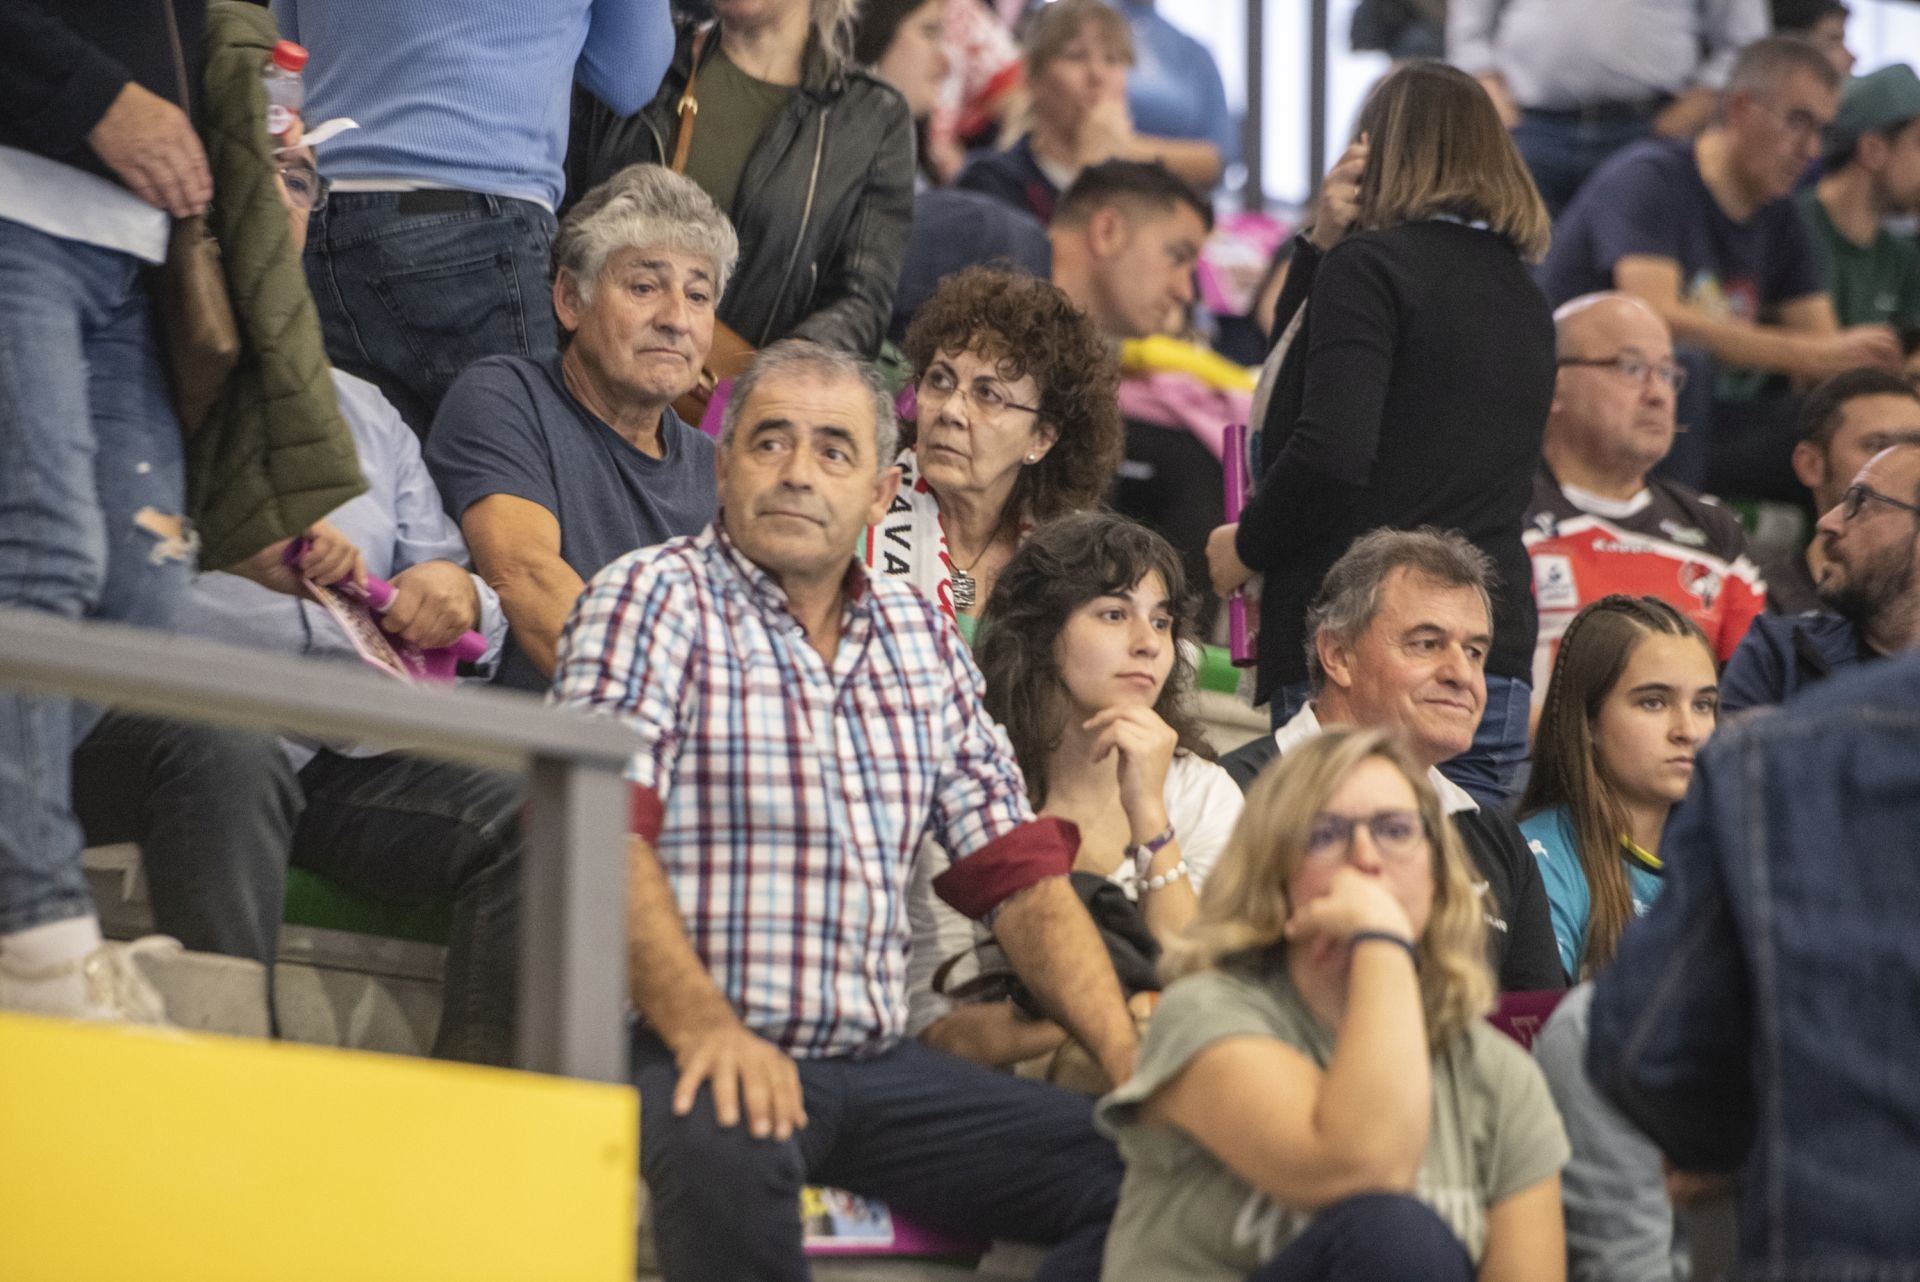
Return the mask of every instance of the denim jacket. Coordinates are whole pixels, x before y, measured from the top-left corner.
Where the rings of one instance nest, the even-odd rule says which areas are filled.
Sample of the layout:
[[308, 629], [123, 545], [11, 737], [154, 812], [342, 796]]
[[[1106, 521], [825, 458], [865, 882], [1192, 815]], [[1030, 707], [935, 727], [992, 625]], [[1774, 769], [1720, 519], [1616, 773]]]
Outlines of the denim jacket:
[[1595, 985], [1587, 1063], [1594, 1082], [1684, 1170], [1727, 1171], [1742, 1167], [1739, 1282], [1920, 1282], [1920, 655], [1909, 655], [1836, 677], [1782, 707], [1724, 729], [1703, 754], [1691, 792], [1666, 834], [1669, 885], [1649, 915], [1629, 925], [1614, 964]]

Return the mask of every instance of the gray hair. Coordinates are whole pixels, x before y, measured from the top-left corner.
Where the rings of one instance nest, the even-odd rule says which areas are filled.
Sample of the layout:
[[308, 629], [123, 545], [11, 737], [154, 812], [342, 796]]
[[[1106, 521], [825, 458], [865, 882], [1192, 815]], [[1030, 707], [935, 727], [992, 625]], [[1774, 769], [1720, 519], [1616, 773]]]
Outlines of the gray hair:
[[588, 302], [609, 258], [623, 248], [659, 247], [706, 259], [712, 266], [716, 301], [738, 259], [738, 238], [731, 224], [701, 187], [691, 180], [662, 166], [636, 164], [623, 168], [589, 191], [570, 211], [559, 230], [554, 249], [554, 271], [571, 273], [583, 302]]
[[1428, 526], [1409, 531], [1378, 529], [1355, 540], [1329, 570], [1307, 613], [1305, 647], [1311, 692], [1318, 696], [1328, 679], [1319, 657], [1317, 640], [1324, 633], [1343, 646], [1353, 646], [1372, 623], [1379, 610], [1382, 585], [1394, 570], [1406, 569], [1450, 587], [1474, 589], [1492, 620], [1490, 586], [1497, 577], [1490, 558], [1458, 532]]
[[1822, 51], [1810, 42], [1796, 35], [1772, 35], [1756, 40], [1741, 49], [1728, 73], [1721, 97], [1721, 115], [1728, 97], [1738, 93], [1759, 96], [1769, 94], [1781, 88], [1790, 74], [1797, 71], [1810, 75], [1827, 90], [1839, 90], [1842, 86], [1842, 77]]
[[898, 454], [898, 428], [894, 398], [871, 365], [839, 349], [804, 339], [785, 339], [759, 351], [749, 369], [735, 380], [722, 420], [721, 448], [730, 448], [745, 405], [763, 381], [793, 376], [829, 381], [857, 383], [870, 397], [874, 420], [874, 436], [877, 470], [892, 466]]

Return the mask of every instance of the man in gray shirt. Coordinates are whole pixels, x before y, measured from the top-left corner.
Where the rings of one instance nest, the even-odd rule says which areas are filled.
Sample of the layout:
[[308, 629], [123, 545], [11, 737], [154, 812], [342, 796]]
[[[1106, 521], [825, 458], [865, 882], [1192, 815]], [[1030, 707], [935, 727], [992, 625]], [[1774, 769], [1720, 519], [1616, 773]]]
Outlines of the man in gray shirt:
[[1766, 0], [1453, 0], [1446, 15], [1449, 60], [1480, 79], [1514, 128], [1514, 138], [1552, 214], [1557, 217], [1587, 175], [1619, 147], [1650, 135], [1684, 138], [1698, 131], [1711, 116], [1716, 96], [1739, 48], [1769, 33]]

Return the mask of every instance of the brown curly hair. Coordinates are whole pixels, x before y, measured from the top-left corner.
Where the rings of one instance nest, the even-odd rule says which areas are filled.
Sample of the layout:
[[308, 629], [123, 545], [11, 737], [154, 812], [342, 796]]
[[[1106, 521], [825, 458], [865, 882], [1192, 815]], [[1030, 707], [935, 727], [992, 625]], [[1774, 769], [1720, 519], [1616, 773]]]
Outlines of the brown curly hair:
[[1073, 513], [1035, 529], [1002, 572], [982, 614], [974, 655], [985, 680], [984, 707], [1005, 729], [1027, 782], [1030, 803], [1038, 809], [1048, 796], [1047, 761], [1066, 729], [1061, 694], [1065, 688], [1055, 651], [1056, 642], [1076, 609], [1103, 596], [1127, 594], [1150, 573], [1159, 574], [1172, 602], [1174, 663], [1152, 710], [1177, 733], [1179, 751], [1211, 760], [1216, 756], [1191, 705], [1195, 666], [1185, 643], [1193, 632], [1196, 598], [1188, 587], [1181, 557], [1160, 535], [1110, 511]]
[[[941, 353], [970, 352], [993, 363], [1000, 378], [1010, 380], [1031, 375], [1039, 386], [1039, 416], [1059, 433], [1054, 446], [1038, 464], [1020, 469], [1005, 517], [1016, 522], [1024, 513], [1037, 523], [1097, 505], [1108, 490], [1124, 454], [1124, 429], [1117, 401], [1120, 368], [1111, 346], [1089, 318], [1061, 290], [1044, 280], [1001, 269], [974, 267], [947, 277], [913, 319], [905, 338], [905, 349], [917, 382]], [[902, 422], [902, 443], [911, 447], [917, 440], [917, 422]]]

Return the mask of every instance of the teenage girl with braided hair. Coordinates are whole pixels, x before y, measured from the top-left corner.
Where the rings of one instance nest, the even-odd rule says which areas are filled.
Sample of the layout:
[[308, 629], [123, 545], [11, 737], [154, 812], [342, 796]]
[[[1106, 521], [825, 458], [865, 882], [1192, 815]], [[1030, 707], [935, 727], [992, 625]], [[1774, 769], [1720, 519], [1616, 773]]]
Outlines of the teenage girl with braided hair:
[[1716, 726], [1719, 698], [1713, 646], [1690, 619], [1659, 598], [1610, 595], [1592, 603], [1577, 615], [1562, 638], [1535, 739], [1532, 774], [1519, 808], [1521, 827], [1540, 863], [1563, 965], [1571, 979], [1587, 978], [1611, 959], [1628, 920], [1649, 908], [1662, 883], [1661, 836], [1670, 810], [1686, 795], [1696, 755]]

